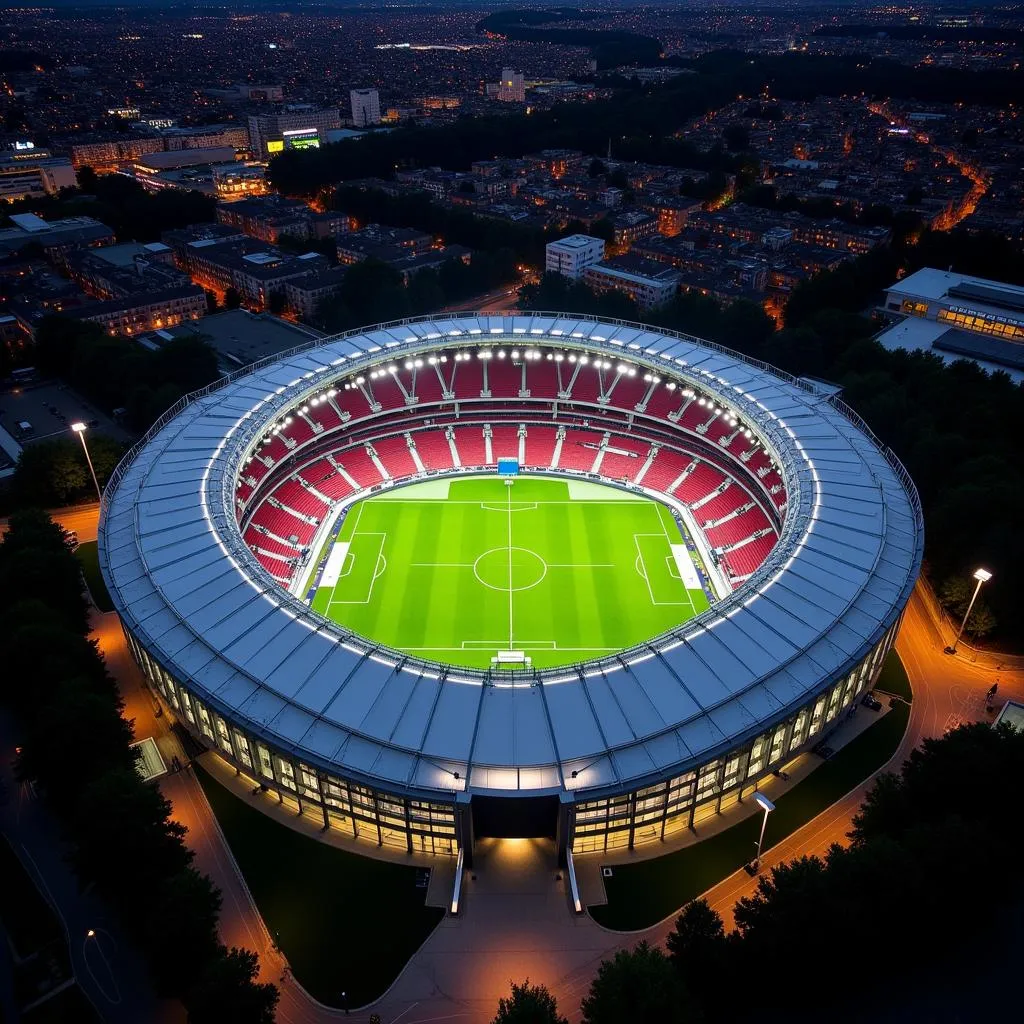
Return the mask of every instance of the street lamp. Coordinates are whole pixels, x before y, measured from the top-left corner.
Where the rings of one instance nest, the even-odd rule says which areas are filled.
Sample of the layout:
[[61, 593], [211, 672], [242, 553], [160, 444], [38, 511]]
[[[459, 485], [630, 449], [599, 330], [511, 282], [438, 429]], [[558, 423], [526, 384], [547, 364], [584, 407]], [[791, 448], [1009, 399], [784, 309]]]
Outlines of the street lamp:
[[769, 813], [775, 810], [775, 805], [766, 795], [758, 791], [754, 793], [754, 800], [764, 811], [760, 833], [757, 845], [756, 855], [752, 866], [752, 870], [748, 869], [752, 875], [758, 873], [760, 868], [760, 860], [763, 841]]
[[98, 500], [102, 502], [102, 495], [88, 449], [85, 438], [86, 424], [80, 421], [71, 424], [71, 430], [77, 434], [80, 438], [85, 456], [96, 491]]
[[992, 573], [983, 568], [978, 568], [973, 574], [976, 584], [974, 591], [953, 644], [945, 648], [945, 653], [950, 654], [955, 654], [957, 646], [961, 638], [974, 605], [982, 585], [987, 582], [992, 578]]

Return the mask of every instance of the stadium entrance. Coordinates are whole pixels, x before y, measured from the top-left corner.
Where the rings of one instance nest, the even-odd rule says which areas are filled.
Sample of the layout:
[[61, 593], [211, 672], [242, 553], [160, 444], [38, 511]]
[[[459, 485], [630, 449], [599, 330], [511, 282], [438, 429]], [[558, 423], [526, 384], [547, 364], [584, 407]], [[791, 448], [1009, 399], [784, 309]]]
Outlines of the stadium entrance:
[[558, 796], [502, 798], [474, 796], [471, 802], [474, 838], [529, 838], [556, 839], [559, 804]]

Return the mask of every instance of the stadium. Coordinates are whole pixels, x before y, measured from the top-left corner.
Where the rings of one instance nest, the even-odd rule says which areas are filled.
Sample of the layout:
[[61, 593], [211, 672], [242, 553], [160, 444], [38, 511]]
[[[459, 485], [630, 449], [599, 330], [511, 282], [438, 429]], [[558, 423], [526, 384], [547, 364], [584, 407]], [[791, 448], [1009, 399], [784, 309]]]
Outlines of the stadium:
[[480, 836], [552, 836], [561, 855], [634, 847], [698, 825], [815, 744], [873, 683], [893, 642], [920, 567], [924, 530], [916, 491], [902, 466], [827, 384], [790, 376], [704, 341], [632, 323], [526, 312], [405, 320], [328, 338], [233, 373], [169, 410], [120, 464], [104, 493], [99, 538], [101, 568], [137, 662], [160, 700], [193, 737], [297, 811], [369, 843], [470, 859]]

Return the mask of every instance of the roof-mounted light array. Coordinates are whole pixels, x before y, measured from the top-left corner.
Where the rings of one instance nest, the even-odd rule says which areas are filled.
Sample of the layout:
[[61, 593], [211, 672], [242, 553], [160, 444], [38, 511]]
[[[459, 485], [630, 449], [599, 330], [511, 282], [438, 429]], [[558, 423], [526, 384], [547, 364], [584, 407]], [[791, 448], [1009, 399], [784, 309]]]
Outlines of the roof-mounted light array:
[[[412, 372], [426, 367], [478, 360], [485, 362], [509, 358], [517, 362], [537, 362], [542, 360], [579, 366], [590, 366], [601, 372], [614, 371], [618, 376], [635, 377], [642, 375], [643, 383], [656, 386], [662, 385], [670, 392], [679, 391], [685, 398], [695, 400], [715, 418], [722, 417], [729, 426], [738, 429], [747, 440], [755, 440], [755, 432], [744, 423], [740, 414], [722, 402], [721, 398], [702, 393], [675, 380], [665, 378], [627, 361], [613, 362], [596, 352], [560, 351], [551, 349], [482, 347], [414, 357], [369, 368], [338, 385], [346, 390], [357, 389], [370, 382], [396, 376], [402, 369]], [[302, 406], [293, 410], [294, 415], [307, 414], [316, 406], [339, 394], [335, 387], [306, 399]], [[294, 422], [293, 414], [287, 414], [271, 424], [261, 443], [267, 444]], [[686, 365], [685, 361], [669, 358], [667, 354], [646, 350], [649, 355], [658, 355], [680, 365]], [[432, 333], [425, 336], [429, 340], [441, 338], [442, 334]], [[447, 332], [449, 337], [464, 335], [460, 330]], [[582, 339], [587, 337], [580, 332], [572, 332], [571, 337]], [[601, 337], [590, 335], [590, 341], [605, 341]], [[550, 331], [551, 336], [562, 336], [564, 331]], [[467, 332], [472, 335], [482, 333], [477, 329]], [[418, 340], [410, 337], [404, 340], [408, 343]], [[492, 328], [491, 333], [505, 333]], [[530, 334], [539, 333], [535, 328]]]

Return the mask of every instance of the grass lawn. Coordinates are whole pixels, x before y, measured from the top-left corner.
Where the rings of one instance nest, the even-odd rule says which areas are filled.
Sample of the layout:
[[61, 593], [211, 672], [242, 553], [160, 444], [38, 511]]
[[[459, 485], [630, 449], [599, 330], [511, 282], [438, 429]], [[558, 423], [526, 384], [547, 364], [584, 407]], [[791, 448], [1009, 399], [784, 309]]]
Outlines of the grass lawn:
[[243, 802], [196, 765], [196, 772], [265, 922], [287, 957], [295, 977], [318, 1001], [338, 1006], [340, 991], [347, 991], [350, 1006], [361, 1006], [381, 995], [442, 918], [443, 909], [424, 906], [425, 890], [416, 887], [417, 869], [347, 853], [293, 831]]
[[312, 608], [373, 640], [430, 659], [487, 669], [499, 649], [524, 651], [538, 668], [570, 664], [621, 650], [675, 626], [707, 608], [709, 604], [681, 530], [666, 507], [643, 497], [584, 481], [520, 478], [511, 486], [496, 477], [429, 481], [359, 502], [348, 511], [318, 576]]
[[875, 687], [883, 692], [903, 697], [908, 701], [912, 700], [911, 686], [905, 669], [896, 651], [892, 650], [886, 658]]
[[98, 546], [96, 541], [79, 543], [75, 553], [80, 563], [85, 580], [94, 602], [99, 610], [103, 612], [113, 611], [114, 607], [105, 584], [99, 567], [98, 556]]
[[[605, 879], [608, 904], [587, 908], [599, 924], [622, 931], [650, 927], [713, 886], [752, 859], [762, 816], [758, 814], [695, 845], [655, 859], [615, 867], [613, 877]], [[764, 843], [766, 851], [857, 786], [892, 756], [904, 735], [909, 717], [909, 706], [901, 702], [775, 802], [776, 810], [769, 817]], [[872, 714], [864, 709], [857, 714]]]

